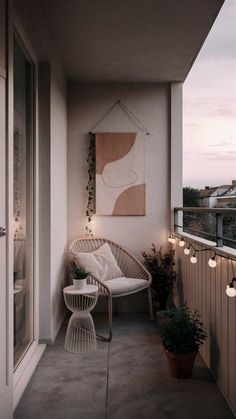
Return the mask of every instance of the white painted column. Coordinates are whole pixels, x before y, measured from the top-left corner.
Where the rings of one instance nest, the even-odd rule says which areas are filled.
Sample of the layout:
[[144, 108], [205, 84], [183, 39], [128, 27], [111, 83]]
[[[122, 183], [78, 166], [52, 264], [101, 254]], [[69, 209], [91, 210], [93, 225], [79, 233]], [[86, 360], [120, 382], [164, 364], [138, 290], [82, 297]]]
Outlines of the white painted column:
[[[183, 200], [183, 175], [182, 171], [183, 165], [183, 149], [182, 145], [183, 129], [183, 102], [182, 98], [183, 84], [179, 82], [175, 82], [171, 84], [171, 119], [170, 123], [171, 129], [171, 139], [170, 162], [170, 197], [171, 219], [171, 230], [174, 230], [174, 207], [182, 206]], [[180, 214], [178, 218], [178, 224], [182, 226], [182, 214]]]

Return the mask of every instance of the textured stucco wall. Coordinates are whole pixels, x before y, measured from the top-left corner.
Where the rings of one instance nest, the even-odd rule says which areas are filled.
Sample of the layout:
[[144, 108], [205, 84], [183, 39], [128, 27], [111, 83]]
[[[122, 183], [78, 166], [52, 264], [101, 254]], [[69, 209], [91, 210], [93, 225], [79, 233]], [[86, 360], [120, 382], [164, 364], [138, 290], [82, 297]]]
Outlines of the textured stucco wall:
[[[165, 245], [170, 223], [170, 193], [169, 188], [170, 180], [169, 135], [170, 137], [169, 122], [170, 115], [169, 106], [169, 84], [133, 84], [70, 84], [68, 88], [68, 244], [74, 239], [85, 235], [86, 216], [85, 218], [87, 194], [86, 195], [88, 146], [89, 142], [88, 133], [92, 127], [111, 106], [119, 99], [127, 106], [148, 129], [151, 135], [147, 137], [147, 151], [146, 155], [147, 171], [147, 207], [146, 216], [95, 216], [93, 224], [94, 235], [112, 239], [124, 246], [141, 259], [141, 251], [153, 242]], [[136, 127], [119, 108], [115, 108], [109, 116], [95, 130], [102, 132], [120, 132], [135, 131]]]

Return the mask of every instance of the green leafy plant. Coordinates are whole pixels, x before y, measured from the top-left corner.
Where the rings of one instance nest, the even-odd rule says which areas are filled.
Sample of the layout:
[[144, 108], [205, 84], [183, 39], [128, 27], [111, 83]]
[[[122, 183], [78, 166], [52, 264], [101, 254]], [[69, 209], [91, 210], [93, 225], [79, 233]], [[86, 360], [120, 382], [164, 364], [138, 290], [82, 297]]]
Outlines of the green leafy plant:
[[158, 250], [153, 242], [151, 248], [151, 249], [147, 251], [143, 251], [142, 254], [144, 260], [144, 264], [147, 269], [152, 275], [152, 287], [154, 299], [158, 303], [161, 310], [166, 308], [167, 300], [169, 296], [173, 294], [174, 285], [176, 280], [176, 273], [174, 270], [175, 261], [174, 263], [174, 250], [163, 254], [162, 251], [162, 247]]
[[93, 237], [93, 233], [91, 224], [92, 218], [94, 214], [95, 208], [95, 157], [95, 136], [93, 133], [89, 133], [89, 150], [87, 159], [88, 169], [88, 184], [87, 182], [86, 190], [88, 195], [87, 200], [86, 214], [87, 220], [87, 224], [85, 228], [87, 237]]
[[191, 311], [187, 306], [183, 306], [180, 308], [175, 308], [168, 311], [168, 320], [162, 328], [161, 333], [163, 344], [166, 350], [175, 354], [190, 353], [198, 350], [200, 345], [202, 344], [207, 337], [206, 331], [200, 319], [200, 315], [197, 310]]
[[70, 270], [71, 274], [74, 279], [85, 279], [89, 274], [89, 272], [85, 272], [87, 271], [83, 268], [76, 265], [75, 261], [71, 261], [70, 264]]

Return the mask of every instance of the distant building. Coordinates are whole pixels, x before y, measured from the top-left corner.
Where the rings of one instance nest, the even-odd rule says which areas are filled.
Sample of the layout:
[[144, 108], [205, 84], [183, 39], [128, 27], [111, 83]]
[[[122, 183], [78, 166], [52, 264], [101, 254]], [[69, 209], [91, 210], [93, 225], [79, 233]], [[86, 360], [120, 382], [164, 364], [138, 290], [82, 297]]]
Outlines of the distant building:
[[227, 207], [236, 206], [236, 180], [232, 180], [232, 184], [230, 185], [222, 185], [214, 187], [207, 186], [206, 185], [204, 189], [200, 190], [200, 206], [205, 207], [213, 208], [218, 207]]

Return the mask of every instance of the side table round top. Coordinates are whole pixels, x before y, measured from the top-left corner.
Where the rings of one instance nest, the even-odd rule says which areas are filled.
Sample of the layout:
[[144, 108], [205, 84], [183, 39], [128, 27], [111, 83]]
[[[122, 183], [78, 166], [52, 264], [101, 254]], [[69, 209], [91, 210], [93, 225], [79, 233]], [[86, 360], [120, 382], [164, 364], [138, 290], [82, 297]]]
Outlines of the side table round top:
[[98, 287], [95, 285], [91, 285], [87, 284], [83, 289], [75, 289], [74, 285], [72, 285], [68, 286], [63, 289], [63, 292], [67, 294], [77, 294], [81, 295], [90, 293], [94, 293], [98, 291]]

